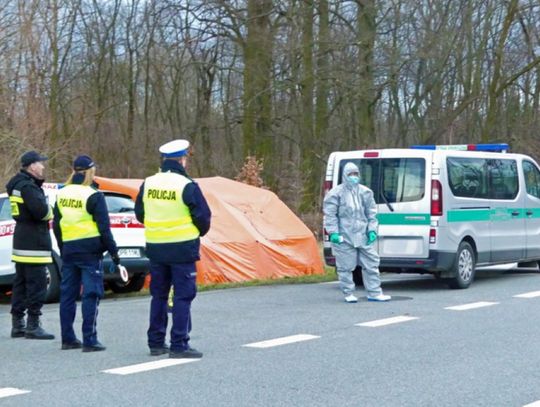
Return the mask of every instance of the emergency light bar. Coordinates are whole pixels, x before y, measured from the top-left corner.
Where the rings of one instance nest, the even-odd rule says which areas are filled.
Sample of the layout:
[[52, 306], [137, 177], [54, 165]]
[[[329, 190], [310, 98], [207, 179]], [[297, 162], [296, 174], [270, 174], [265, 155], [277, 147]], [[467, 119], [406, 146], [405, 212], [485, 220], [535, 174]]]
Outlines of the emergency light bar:
[[505, 153], [509, 151], [509, 145], [505, 143], [496, 143], [492, 144], [471, 144], [449, 145], [414, 145], [409, 148], [413, 149], [434, 150], [445, 150], [468, 151], [500, 152]]

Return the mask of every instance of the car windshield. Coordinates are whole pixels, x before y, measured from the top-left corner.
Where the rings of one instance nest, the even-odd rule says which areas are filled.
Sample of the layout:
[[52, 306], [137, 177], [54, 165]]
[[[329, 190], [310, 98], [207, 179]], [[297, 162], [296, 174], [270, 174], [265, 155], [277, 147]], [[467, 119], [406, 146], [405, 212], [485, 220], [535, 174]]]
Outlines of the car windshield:
[[134, 212], [134, 203], [129, 197], [121, 195], [110, 194], [106, 194], [105, 196], [108, 209], [109, 213], [113, 213]]

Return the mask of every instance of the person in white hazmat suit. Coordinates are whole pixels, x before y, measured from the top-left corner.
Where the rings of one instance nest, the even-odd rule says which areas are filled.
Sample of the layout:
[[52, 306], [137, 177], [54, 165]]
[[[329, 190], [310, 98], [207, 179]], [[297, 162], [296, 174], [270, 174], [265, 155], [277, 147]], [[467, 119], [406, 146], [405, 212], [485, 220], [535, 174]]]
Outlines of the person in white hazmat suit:
[[376, 216], [377, 210], [372, 190], [361, 184], [358, 167], [350, 162], [345, 165], [343, 173], [343, 183], [331, 189], [324, 198], [323, 206], [324, 218], [324, 226], [330, 237], [333, 253], [336, 259], [336, 266], [340, 287], [345, 297], [345, 301], [349, 303], [357, 302], [357, 297], [353, 294], [355, 287], [352, 274], [357, 265], [362, 266], [362, 276], [367, 295], [368, 301], [389, 301], [391, 297], [382, 293], [379, 270], [379, 256], [373, 245], [377, 238], [377, 232], [378, 222]]

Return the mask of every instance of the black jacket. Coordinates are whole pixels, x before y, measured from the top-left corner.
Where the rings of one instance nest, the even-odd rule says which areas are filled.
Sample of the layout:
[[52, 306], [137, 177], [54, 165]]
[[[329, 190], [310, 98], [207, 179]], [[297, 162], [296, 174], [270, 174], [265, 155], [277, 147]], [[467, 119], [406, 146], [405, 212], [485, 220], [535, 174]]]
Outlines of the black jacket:
[[[200, 259], [200, 239], [198, 238], [193, 240], [176, 243], [146, 243], [146, 250], [148, 258], [153, 262], [169, 264], [194, 262]], [[204, 236], [208, 231], [210, 227], [211, 213], [210, 209], [197, 183], [193, 181], [185, 186], [182, 195], [183, 202], [188, 206], [193, 223], [199, 231], [200, 236]], [[162, 172], [170, 171], [184, 176], [189, 178], [183, 166], [176, 161], [172, 160], [165, 160], [160, 168]], [[140, 188], [135, 205], [135, 214], [140, 223], [144, 223], [144, 205], [143, 201], [144, 189], [145, 184], [143, 183]]]
[[[118, 250], [110, 228], [110, 222], [108, 210], [103, 192], [97, 191], [89, 197], [86, 204], [86, 209], [96, 223], [100, 236], [64, 242], [63, 243], [60, 223], [62, 216], [56, 204], [53, 211], [54, 217], [53, 228], [63, 261], [95, 261], [103, 258], [103, 252], [108, 251], [111, 256], [116, 257], [118, 253]], [[84, 178], [76, 175], [73, 179], [73, 184], [80, 184]]]
[[24, 202], [18, 205], [19, 214], [14, 216], [16, 223], [13, 240], [13, 250], [40, 251], [52, 251], [52, 245], [49, 230], [49, 221], [45, 220], [50, 209], [45, 194], [41, 187], [44, 181], [36, 178], [23, 169], [8, 182], [6, 186], [7, 191], [10, 196], [20, 194]]

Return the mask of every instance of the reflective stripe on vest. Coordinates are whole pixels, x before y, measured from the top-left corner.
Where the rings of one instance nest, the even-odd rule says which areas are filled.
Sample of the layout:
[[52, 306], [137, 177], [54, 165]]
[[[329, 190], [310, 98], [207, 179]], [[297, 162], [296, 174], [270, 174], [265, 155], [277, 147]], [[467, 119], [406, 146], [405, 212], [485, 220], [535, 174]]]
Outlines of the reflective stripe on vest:
[[98, 192], [89, 186], [70, 184], [59, 190], [56, 201], [59, 211], [62, 216], [60, 222], [60, 227], [62, 234], [62, 239], [64, 242], [101, 236], [100, 235], [97, 225], [91, 214], [87, 212], [86, 207], [87, 202], [91, 195]]
[[13, 249], [11, 259], [13, 262], [33, 264], [49, 264], [53, 262], [52, 255], [51, 251], [35, 250], [25, 250]]
[[24, 204], [24, 201], [19, 190], [13, 190], [11, 195], [9, 197], [10, 205], [11, 209], [11, 213], [13, 217], [19, 216], [20, 213], [19, 208], [19, 204]]
[[171, 172], [159, 173], [146, 179], [145, 183], [143, 199], [145, 215], [144, 220], [146, 241], [149, 243], [174, 243], [187, 241], [195, 239], [199, 237], [199, 231], [193, 223], [188, 206], [183, 202], [182, 195], [183, 191], [186, 185], [192, 181], [185, 177], [179, 174]]

